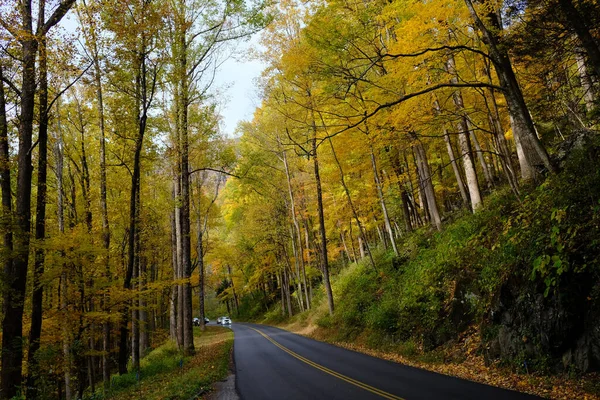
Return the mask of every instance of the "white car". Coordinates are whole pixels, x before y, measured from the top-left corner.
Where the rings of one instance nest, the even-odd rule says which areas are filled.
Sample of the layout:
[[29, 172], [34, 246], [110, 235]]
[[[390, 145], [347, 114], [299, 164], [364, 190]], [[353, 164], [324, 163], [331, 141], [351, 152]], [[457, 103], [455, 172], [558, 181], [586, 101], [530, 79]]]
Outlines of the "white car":
[[224, 325], [231, 325], [231, 319], [228, 317], [224, 317], [223, 319], [222, 317], [221, 324]]

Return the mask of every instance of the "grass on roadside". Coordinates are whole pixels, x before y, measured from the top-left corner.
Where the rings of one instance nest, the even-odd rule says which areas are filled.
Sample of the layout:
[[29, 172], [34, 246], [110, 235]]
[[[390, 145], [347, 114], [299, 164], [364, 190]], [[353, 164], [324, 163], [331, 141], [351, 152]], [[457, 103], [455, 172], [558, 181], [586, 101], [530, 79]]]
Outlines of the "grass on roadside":
[[193, 398], [203, 392], [209, 390], [213, 383], [222, 379], [227, 375], [233, 341], [233, 334], [231, 330], [220, 327], [207, 326], [205, 332], [201, 332], [198, 328], [194, 328], [194, 343], [197, 355], [185, 358], [174, 343], [168, 342], [154, 350], [141, 360], [139, 378], [137, 373], [133, 371], [121, 376], [113, 377], [110, 391], [106, 396], [99, 394], [88, 399], [132, 400], [136, 399], [153, 400], [185, 400]]

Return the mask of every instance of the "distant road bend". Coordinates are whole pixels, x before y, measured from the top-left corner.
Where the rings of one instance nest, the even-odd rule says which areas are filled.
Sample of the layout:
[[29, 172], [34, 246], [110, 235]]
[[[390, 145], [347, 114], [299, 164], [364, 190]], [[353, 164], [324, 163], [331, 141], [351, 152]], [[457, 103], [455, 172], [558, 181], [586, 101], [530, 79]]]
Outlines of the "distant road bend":
[[235, 324], [231, 325], [235, 333], [234, 350], [237, 387], [242, 400], [328, 400], [332, 399], [347, 400], [368, 399], [410, 400], [429, 399], [434, 400], [457, 399], [490, 400], [532, 400], [538, 397], [472, 382], [427, 371], [376, 358], [303, 337], [277, 328], [255, 324]]

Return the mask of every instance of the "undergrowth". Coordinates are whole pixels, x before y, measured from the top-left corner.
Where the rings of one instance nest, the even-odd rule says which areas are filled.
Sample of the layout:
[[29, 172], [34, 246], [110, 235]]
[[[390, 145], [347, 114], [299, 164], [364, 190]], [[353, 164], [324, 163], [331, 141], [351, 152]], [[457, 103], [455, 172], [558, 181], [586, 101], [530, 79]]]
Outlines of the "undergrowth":
[[231, 351], [233, 344], [233, 332], [225, 328], [207, 326], [205, 332], [201, 332], [198, 328], [194, 328], [196, 355], [186, 358], [178, 349], [175, 343], [169, 341], [155, 349], [140, 361], [140, 372], [132, 371], [123, 375], [112, 376], [110, 389], [105, 392], [101, 389], [86, 398], [89, 400], [102, 399], [126, 400], [137, 399], [155, 399], [186, 400], [208, 390], [213, 383], [224, 378], [228, 372]]

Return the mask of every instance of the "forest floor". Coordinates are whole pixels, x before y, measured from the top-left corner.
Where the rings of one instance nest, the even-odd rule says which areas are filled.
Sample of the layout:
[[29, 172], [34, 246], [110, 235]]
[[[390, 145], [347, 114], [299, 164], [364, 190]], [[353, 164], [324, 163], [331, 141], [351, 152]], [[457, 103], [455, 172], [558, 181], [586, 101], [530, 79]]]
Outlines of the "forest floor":
[[334, 329], [327, 329], [318, 326], [311, 321], [298, 318], [291, 321], [276, 324], [280, 328], [321, 341], [365, 354], [411, 366], [490, 385], [533, 394], [549, 399], [572, 400], [600, 400], [600, 374], [592, 373], [581, 376], [558, 375], [550, 376], [537, 374], [517, 373], [513, 369], [496, 363], [487, 366], [480, 350], [480, 339], [476, 328], [469, 329], [460, 339], [450, 344], [431, 352], [424, 352], [418, 349], [408, 351], [400, 346], [393, 348], [377, 349], [370, 346], [360, 337], [354, 342], [342, 342], [334, 340], [335, 334]]
[[150, 400], [168, 399], [173, 400], [184, 400], [200, 398], [210, 392], [213, 384], [225, 378], [228, 374], [230, 358], [233, 344], [233, 332], [229, 329], [209, 325], [203, 333], [198, 328], [194, 328], [194, 343], [197, 354], [191, 357], [183, 357], [174, 344], [169, 342], [157, 348], [142, 359], [139, 375], [134, 372], [114, 378], [110, 394], [100, 398], [115, 400], [135, 400], [139, 399]]

